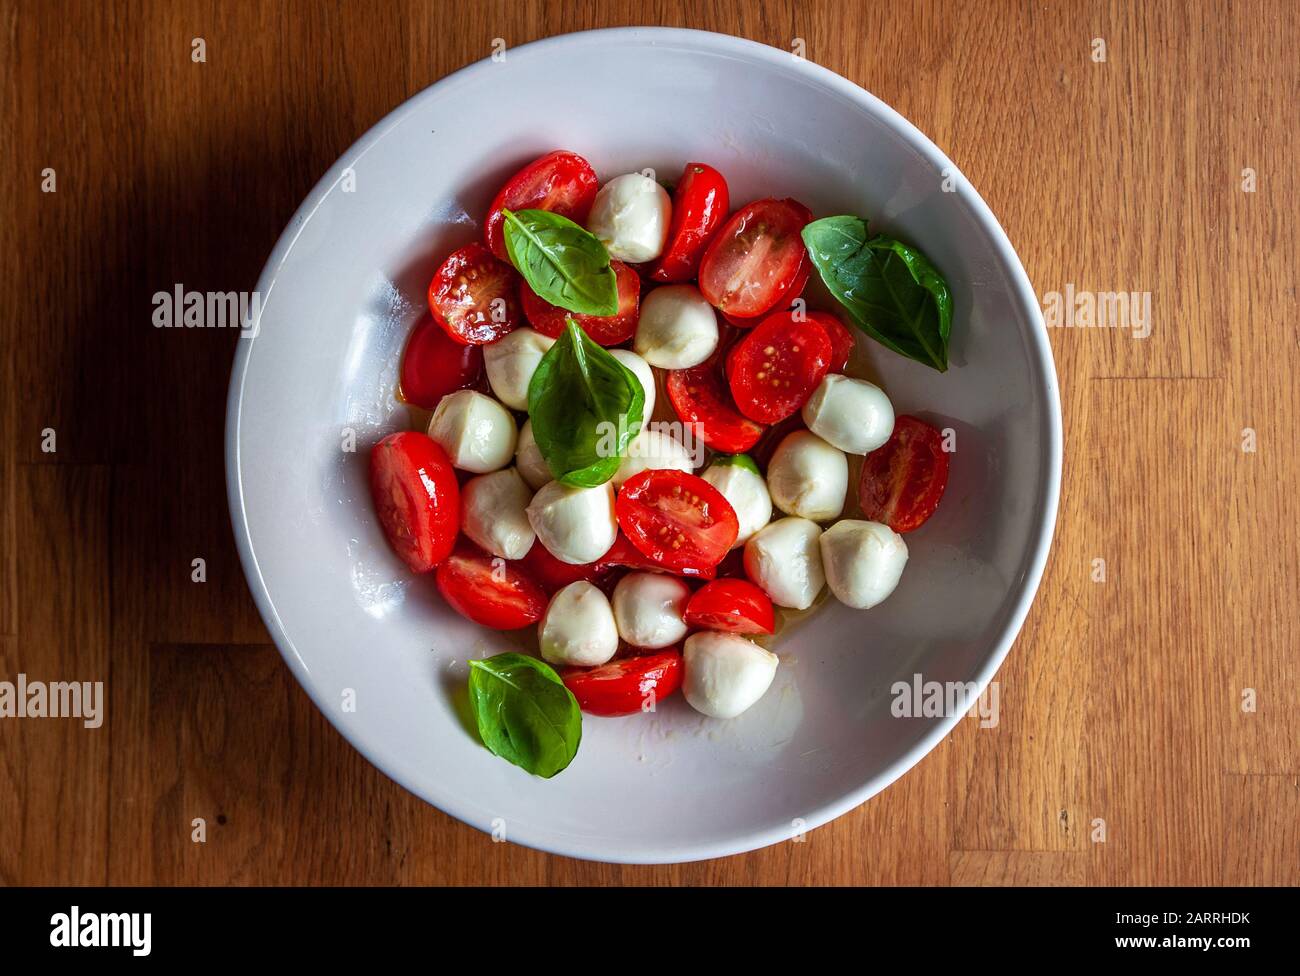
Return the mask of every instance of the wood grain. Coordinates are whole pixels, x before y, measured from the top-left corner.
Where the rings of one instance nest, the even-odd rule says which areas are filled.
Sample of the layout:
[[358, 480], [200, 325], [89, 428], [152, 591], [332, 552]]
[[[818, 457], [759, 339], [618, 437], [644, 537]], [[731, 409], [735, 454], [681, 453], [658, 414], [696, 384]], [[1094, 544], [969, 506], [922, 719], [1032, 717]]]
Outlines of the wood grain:
[[[1294, 2], [873, 4], [853, 2], [240, 3], [144, 0], [128, 5], [0, 0], [0, 69], [4, 115], [1, 213], [0, 675], [107, 681], [108, 721], [98, 731], [55, 720], [0, 723], [0, 883], [1008, 884], [1294, 884], [1300, 881], [1300, 629], [1295, 608], [1299, 554], [1297, 194], [1300, 9]], [[911, 119], [955, 160], [1001, 220], [1038, 289], [1150, 292], [1153, 330], [1053, 329], [1067, 441], [1059, 530], [1040, 596], [1001, 674], [1001, 723], [990, 730], [966, 721], [907, 777], [856, 811], [796, 842], [717, 862], [645, 868], [587, 864], [498, 843], [420, 803], [375, 771], [326, 724], [280, 662], [249, 599], [230, 536], [220, 451], [232, 336], [220, 330], [153, 330], [148, 296], [160, 288], [249, 289], [281, 228], [317, 178], [356, 137], [407, 96], [488, 52], [495, 37], [513, 46], [553, 32], [641, 22], [719, 30], [787, 49], [802, 37], [808, 57], [865, 86]], [[192, 38], [206, 40], [207, 63], [190, 60]], [[192, 559], [206, 560], [207, 582], [191, 582]], [[44, 169], [57, 172], [57, 193], [40, 192]], [[57, 431], [57, 451], [42, 451], [43, 429]]]

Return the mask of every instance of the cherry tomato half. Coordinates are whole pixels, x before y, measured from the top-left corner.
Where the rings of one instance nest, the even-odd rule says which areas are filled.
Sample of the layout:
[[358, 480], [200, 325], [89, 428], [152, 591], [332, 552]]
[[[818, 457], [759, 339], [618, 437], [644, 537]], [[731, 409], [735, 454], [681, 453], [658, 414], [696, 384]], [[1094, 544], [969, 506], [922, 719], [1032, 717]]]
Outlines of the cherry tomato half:
[[576, 581], [598, 582], [610, 572], [610, 567], [598, 563], [570, 564], [557, 559], [538, 539], [524, 557], [515, 562], [539, 584], [548, 595], [552, 595], [560, 589]]
[[510, 264], [496, 259], [483, 245], [474, 242], [452, 253], [437, 270], [429, 286], [428, 301], [434, 318], [454, 341], [464, 344], [482, 345], [492, 342], [514, 330], [523, 320], [517, 295], [519, 275]]
[[482, 347], [475, 345], [463, 345], [451, 339], [442, 328], [432, 321], [426, 320], [417, 325], [407, 342], [401, 365], [400, 392], [402, 399], [416, 406], [432, 410], [445, 394], [476, 386], [483, 373]]
[[381, 525], [390, 544], [412, 571], [419, 573], [429, 572], [451, 553], [459, 527], [460, 511], [460, 492], [454, 469], [444, 449], [426, 435], [416, 432], [399, 432], [386, 436], [373, 447], [370, 457], [370, 482], [372, 497]]
[[513, 630], [537, 623], [548, 605], [546, 595], [539, 584], [516, 564], [493, 556], [463, 539], [447, 559], [438, 567], [435, 579], [439, 591], [452, 608], [473, 622], [498, 630]]
[[824, 328], [830, 341], [832, 350], [829, 371], [833, 373], [843, 372], [851, 356], [855, 343], [853, 333], [834, 315], [826, 312], [810, 311], [806, 316]]
[[592, 340], [603, 346], [615, 346], [630, 340], [635, 333], [639, 318], [640, 278], [630, 266], [616, 260], [609, 263], [616, 273], [619, 301], [619, 311], [613, 316], [598, 316], [575, 313], [547, 302], [535, 293], [526, 282], [521, 281], [520, 291], [523, 309], [529, 323], [537, 332], [552, 338], [559, 338], [564, 328], [566, 319], [571, 317], [587, 334]]
[[799, 410], [829, 370], [833, 347], [822, 324], [805, 318], [799, 322], [791, 312], [780, 312], [767, 317], [739, 343], [732, 354], [729, 381], [734, 400], [741, 413], [754, 420], [770, 424], [785, 419]]
[[765, 427], [744, 416], [735, 408], [728, 385], [720, 374], [717, 362], [712, 360], [690, 369], [672, 370], [667, 374], [666, 387], [669, 399], [679, 418], [686, 423], [699, 425], [696, 429], [706, 445], [715, 450], [727, 453], [742, 453], [749, 450], [759, 439]]
[[663, 255], [650, 269], [648, 277], [657, 282], [677, 283], [690, 281], [696, 277], [703, 254], [714, 233], [726, 218], [729, 211], [729, 193], [725, 179], [717, 170], [703, 163], [689, 162], [674, 189], [671, 222]]
[[650, 469], [632, 477], [624, 483], [616, 499], [616, 515], [620, 527], [635, 547], [654, 561], [673, 570], [715, 568], [735, 541], [739, 530], [736, 514], [723, 495], [705, 480], [695, 475], [672, 469]]
[[540, 209], [556, 213], [584, 226], [599, 186], [595, 172], [585, 159], [572, 152], [557, 150], [534, 160], [511, 177], [493, 199], [485, 223], [485, 239], [488, 247], [495, 256], [504, 261], [508, 260], [503, 228], [504, 218], [502, 210]]
[[686, 607], [685, 620], [690, 627], [743, 634], [772, 634], [775, 628], [775, 614], [772, 602], [762, 590], [753, 583], [743, 579], [718, 579], [705, 585], [693, 594]]
[[802, 294], [810, 277], [812, 268], [810, 260], [805, 260], [788, 289], [768, 310], [755, 316], [741, 316], [725, 312], [721, 313], [724, 319], [734, 326], [740, 329], [748, 329], [759, 323], [766, 314], [791, 309], [794, 303]]
[[754, 319], [775, 308], [789, 294], [801, 277], [806, 283], [809, 260], [799, 232], [812, 218], [811, 212], [795, 200], [763, 199], [752, 203], [735, 213], [715, 236], [704, 253], [699, 270], [699, 287], [708, 301], [730, 318], [737, 320]]
[[620, 716], [649, 710], [649, 704], [656, 704], [674, 693], [681, 685], [684, 673], [684, 661], [681, 652], [675, 648], [650, 654], [619, 659], [591, 669], [568, 668], [559, 675], [572, 693], [583, 711], [600, 716]]
[[713, 566], [697, 567], [692, 566], [672, 567], [656, 561], [635, 547], [621, 531], [612, 547], [597, 561], [596, 566], [603, 572], [619, 568], [666, 573], [689, 578], [714, 579], [715, 571]]
[[950, 461], [949, 454], [943, 449], [941, 432], [915, 416], [899, 415], [889, 442], [865, 457], [859, 481], [859, 500], [865, 519], [884, 523], [898, 533], [916, 530], [934, 513], [946, 488]]

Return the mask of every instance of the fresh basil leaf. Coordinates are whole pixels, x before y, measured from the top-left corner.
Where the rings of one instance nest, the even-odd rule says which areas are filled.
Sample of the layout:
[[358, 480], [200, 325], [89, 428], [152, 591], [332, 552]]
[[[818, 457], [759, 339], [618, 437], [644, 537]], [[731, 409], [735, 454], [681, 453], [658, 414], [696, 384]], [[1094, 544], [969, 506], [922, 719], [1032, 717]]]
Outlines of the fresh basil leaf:
[[530, 382], [528, 400], [534, 438], [554, 477], [563, 483], [587, 488], [602, 485], [614, 476], [631, 440], [639, 433], [644, 417], [645, 395], [640, 379], [591, 338], [570, 318], [562, 334], [544, 355]]
[[807, 250], [824, 283], [862, 331], [895, 352], [943, 372], [947, 369], [953, 303], [946, 282], [920, 250], [880, 234], [868, 240], [866, 220], [853, 216], [835, 216], [813, 221], [801, 231]]
[[735, 466], [743, 468], [761, 476], [761, 472], [756, 463], [748, 454], [719, 455], [713, 458], [711, 464], [722, 466]]
[[483, 743], [495, 754], [539, 777], [550, 778], [568, 766], [576, 754], [581, 740], [581, 713], [576, 699], [549, 665], [536, 658], [512, 652], [481, 660], [470, 660], [469, 693], [478, 731]]
[[511, 261], [535, 293], [549, 303], [581, 314], [608, 316], [618, 313], [619, 303], [616, 274], [610, 263], [608, 251], [600, 240], [574, 222], [558, 214], [541, 210], [512, 211], [503, 208], [505, 245]]

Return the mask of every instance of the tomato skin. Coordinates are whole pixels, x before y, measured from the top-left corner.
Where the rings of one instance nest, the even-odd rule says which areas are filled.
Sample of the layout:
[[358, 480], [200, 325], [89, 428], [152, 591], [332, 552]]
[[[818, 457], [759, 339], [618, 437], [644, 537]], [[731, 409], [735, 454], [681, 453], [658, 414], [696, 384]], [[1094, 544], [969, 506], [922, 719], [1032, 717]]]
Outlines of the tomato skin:
[[701, 439], [712, 449], [727, 453], [742, 453], [747, 451], [762, 437], [764, 426], [742, 415], [735, 407], [728, 386], [721, 375], [715, 357], [697, 367], [668, 371], [666, 383], [668, 397], [678, 417], [685, 423], [697, 424]]
[[685, 577], [712, 580], [717, 572], [712, 566], [697, 567], [693, 566], [671, 567], [659, 562], [637, 549], [624, 533], [620, 532], [610, 550], [597, 561], [596, 566], [603, 571], [609, 571], [620, 568], [665, 573]]
[[746, 320], [755, 320], [777, 307], [784, 300], [792, 301], [807, 281], [810, 264], [800, 233], [803, 227], [812, 220], [811, 212], [795, 200], [764, 199], [751, 203], [737, 211], [716, 234], [703, 255], [699, 270], [699, 286], [706, 299], [717, 308], [734, 324], [744, 326]]
[[859, 484], [859, 500], [865, 519], [884, 523], [899, 534], [914, 531], [927, 521], [937, 508], [946, 488], [950, 463], [949, 454], [943, 450], [943, 436], [936, 428], [913, 416], [898, 415], [890, 441], [864, 458]]
[[649, 654], [618, 659], [590, 669], [567, 668], [559, 676], [573, 694], [584, 712], [601, 716], [620, 716], [641, 712], [646, 698], [652, 696], [655, 704], [670, 696], [680, 687], [684, 673], [684, 660], [680, 650], [674, 648]]
[[460, 508], [459, 485], [449, 457], [441, 446], [422, 433], [406, 431], [388, 435], [373, 447], [370, 456], [370, 484], [372, 497], [381, 525], [390, 545], [414, 573], [427, 573], [451, 554], [459, 528]]
[[633, 476], [624, 483], [616, 499], [615, 510], [619, 526], [634, 546], [653, 561], [674, 571], [715, 569], [735, 541], [739, 530], [736, 514], [723, 495], [703, 478], [677, 470], [650, 469]]
[[729, 193], [726, 181], [717, 170], [703, 163], [688, 162], [681, 178], [674, 189], [670, 227], [663, 255], [649, 270], [648, 277], [656, 282], [671, 283], [688, 282], [696, 277], [703, 254], [714, 233], [726, 218], [730, 207]]
[[610, 572], [610, 568], [599, 563], [577, 564], [564, 563], [548, 551], [539, 540], [535, 540], [527, 555], [514, 562], [536, 581], [549, 596], [571, 583], [582, 580], [597, 583]]
[[616, 274], [620, 309], [614, 316], [598, 316], [575, 313], [549, 303], [539, 296], [521, 278], [520, 289], [523, 310], [531, 327], [540, 333], [551, 338], [559, 338], [565, 326], [566, 319], [571, 317], [587, 334], [592, 340], [603, 346], [619, 345], [633, 338], [639, 320], [640, 278], [632, 268], [624, 263], [615, 260], [610, 263]]
[[517, 295], [519, 275], [511, 265], [497, 259], [481, 244], [473, 242], [451, 253], [435, 273], [428, 288], [428, 302], [433, 317], [451, 339], [461, 344], [483, 345], [497, 340], [515, 329], [524, 320]]
[[823, 327], [831, 344], [831, 359], [829, 372], [836, 373], [843, 372], [848, 363], [855, 345], [855, 340], [851, 331], [835, 315], [825, 312], [816, 311], [807, 313], [808, 318]]
[[719, 579], [706, 584], [691, 596], [685, 612], [685, 620], [690, 627], [740, 634], [772, 634], [775, 628], [775, 610], [769, 597], [756, 585], [746, 579]]
[[597, 177], [591, 165], [581, 156], [564, 150], [556, 150], [529, 163], [510, 178], [492, 200], [485, 222], [485, 241], [491, 252], [504, 262], [509, 260], [504, 238], [502, 210], [540, 209], [557, 213], [581, 225], [585, 224], [598, 189]]
[[822, 325], [805, 317], [800, 321], [791, 312], [778, 312], [769, 316], [738, 344], [730, 358], [730, 387], [737, 407], [742, 414], [759, 422], [771, 424], [784, 420], [800, 409], [829, 370], [832, 353], [830, 338]]
[[438, 589], [448, 604], [461, 615], [478, 624], [498, 630], [515, 630], [536, 623], [546, 610], [547, 598], [540, 585], [517, 564], [496, 558], [466, 540], [461, 540], [447, 559], [438, 566], [435, 578]]
[[460, 389], [473, 388], [479, 383], [483, 372], [482, 347], [475, 345], [464, 345], [451, 339], [438, 324], [430, 320], [424, 320], [417, 325], [407, 342], [401, 363], [400, 382], [400, 396], [404, 401], [425, 409], [434, 409], [443, 396]]

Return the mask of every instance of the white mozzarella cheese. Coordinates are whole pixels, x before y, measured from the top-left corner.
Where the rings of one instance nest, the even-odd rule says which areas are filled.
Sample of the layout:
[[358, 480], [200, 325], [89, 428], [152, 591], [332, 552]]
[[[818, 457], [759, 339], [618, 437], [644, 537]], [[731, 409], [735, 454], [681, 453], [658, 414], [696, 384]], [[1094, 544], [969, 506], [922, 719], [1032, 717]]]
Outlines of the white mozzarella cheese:
[[651, 365], [666, 369], [680, 369], [696, 366], [708, 359], [718, 345], [719, 333], [715, 311], [696, 286], [688, 284], [662, 286], [651, 290], [642, 301], [632, 348]]
[[735, 463], [721, 464], [715, 462], [706, 469], [702, 477], [720, 492], [731, 505], [737, 516], [739, 527], [739, 532], [733, 548], [743, 545], [758, 531], [770, 522], [773, 512], [772, 500], [763, 477], [755, 471]]
[[471, 478], [461, 489], [461, 528], [471, 540], [493, 555], [510, 560], [522, 559], [534, 543], [535, 535], [527, 516], [526, 510], [533, 493], [514, 467]]
[[542, 657], [552, 664], [564, 666], [596, 666], [608, 662], [617, 651], [619, 638], [610, 602], [599, 588], [587, 581], [576, 581], [559, 590], [552, 598], [539, 626], [539, 644]]
[[845, 454], [816, 435], [806, 431], [796, 431], [783, 438], [768, 464], [767, 485], [774, 505], [785, 513], [817, 521], [826, 521], [841, 515], [848, 489], [848, 466]]
[[514, 410], [526, 411], [528, 407], [528, 388], [534, 373], [542, 358], [556, 341], [529, 328], [518, 328], [496, 341], [484, 346], [483, 351], [486, 372], [492, 391], [502, 403]]
[[519, 432], [515, 460], [517, 468], [531, 489], [538, 490], [554, 478], [533, 436], [531, 420], [527, 420]]
[[551, 554], [563, 562], [576, 565], [593, 562], [606, 553], [615, 541], [617, 533], [613, 487], [608, 483], [595, 487], [572, 487], [553, 480], [541, 488], [533, 498], [527, 510], [529, 520], [539, 540]]
[[865, 455], [884, 445], [892, 433], [895, 417], [892, 405], [884, 391], [867, 381], [838, 374], [825, 376], [802, 409], [802, 417], [809, 430], [839, 450], [852, 454]]
[[445, 396], [438, 404], [429, 423], [428, 435], [443, 447], [455, 467], [478, 474], [494, 471], [506, 466], [514, 455], [518, 432], [513, 415], [495, 399], [475, 391], [462, 390]]
[[717, 632], [700, 632], [689, 637], [684, 644], [684, 667], [683, 694], [691, 706], [708, 716], [725, 719], [736, 717], [754, 704], [766, 693], [774, 678], [779, 661], [776, 655], [739, 635]]
[[648, 421], [652, 418], [656, 401], [656, 385], [654, 375], [650, 366], [643, 358], [631, 350], [623, 349], [609, 349], [610, 354], [637, 376], [641, 383], [644, 393], [645, 405], [643, 413], [643, 423]]
[[616, 585], [613, 596], [613, 611], [619, 634], [625, 642], [635, 647], [654, 649], [667, 647], [681, 640], [688, 633], [684, 618], [685, 608], [691, 593], [690, 589], [682, 580], [670, 575], [646, 572], [633, 572], [623, 577]]
[[788, 517], [771, 523], [756, 533], [746, 544], [744, 554], [744, 567], [747, 576], [779, 606], [802, 610], [811, 606], [825, 583], [819, 539], [822, 530], [813, 522], [804, 518]]
[[887, 526], [877, 522], [845, 519], [838, 522], [823, 533], [819, 541], [826, 581], [831, 591], [842, 603], [857, 609], [868, 609], [884, 601], [896, 588], [908, 558], [908, 549], [903, 537]]
[[666, 191], [655, 181], [640, 173], [633, 173], [615, 177], [600, 188], [593, 202], [586, 228], [604, 243], [611, 258], [632, 263], [650, 261], [660, 256], [665, 244], [671, 219], [671, 201]]
[[676, 437], [656, 429], [643, 430], [632, 441], [612, 481], [615, 488], [619, 488], [626, 480], [647, 469], [674, 469], [689, 473], [693, 471], [694, 465], [692, 456]]

